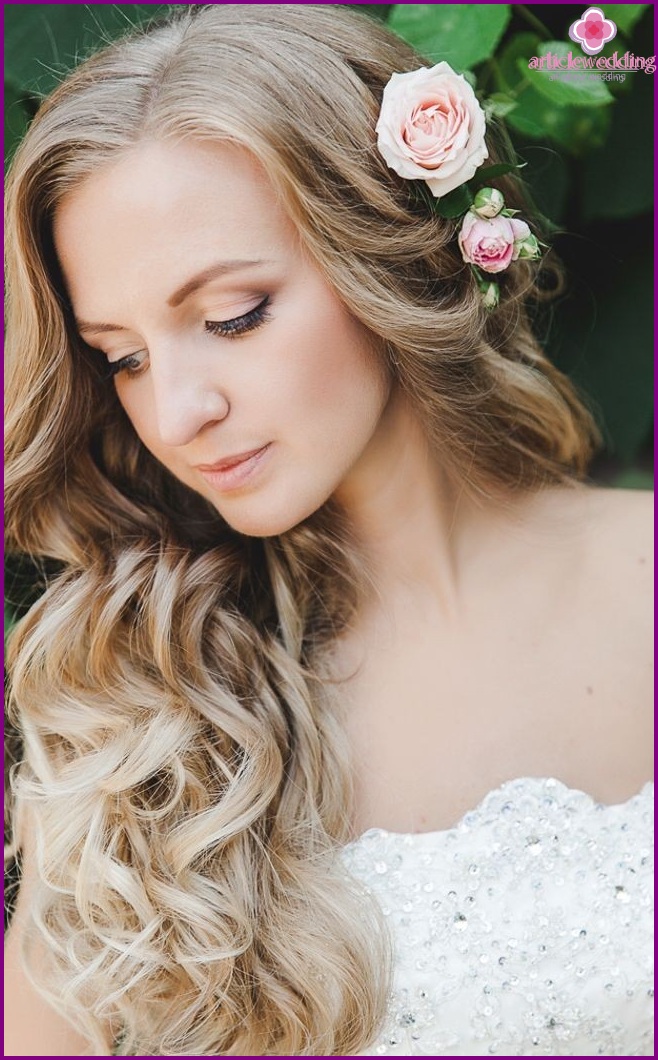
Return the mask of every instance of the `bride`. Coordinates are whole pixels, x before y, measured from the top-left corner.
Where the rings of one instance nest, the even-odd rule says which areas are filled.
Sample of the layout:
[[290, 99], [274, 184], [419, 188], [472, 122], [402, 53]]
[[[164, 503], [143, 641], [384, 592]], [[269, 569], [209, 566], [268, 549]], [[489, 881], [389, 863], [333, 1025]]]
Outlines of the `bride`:
[[652, 681], [652, 494], [596, 487], [586, 477], [599, 433], [576, 388], [547, 360], [531, 330], [529, 310], [542, 262], [512, 165], [459, 219], [444, 218], [415, 190], [422, 180], [437, 203], [504, 157], [470, 87], [443, 63], [432, 69], [391, 33], [345, 7], [281, 5], [183, 7], [163, 24], [108, 47], [80, 66], [44, 103], [14, 161], [8, 181], [8, 539], [11, 550], [56, 560], [57, 572], [10, 640], [11, 714], [24, 738], [24, 758], [14, 774], [14, 843], [24, 874], [6, 951], [7, 1055], [650, 1055], [650, 837]]

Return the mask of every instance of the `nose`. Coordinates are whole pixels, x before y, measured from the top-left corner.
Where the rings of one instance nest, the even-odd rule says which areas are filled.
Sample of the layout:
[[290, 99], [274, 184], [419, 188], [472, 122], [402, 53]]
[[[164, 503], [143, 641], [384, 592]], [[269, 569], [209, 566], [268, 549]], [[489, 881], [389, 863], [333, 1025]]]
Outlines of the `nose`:
[[170, 447], [179, 447], [189, 444], [205, 428], [226, 418], [230, 408], [228, 399], [214, 372], [200, 364], [198, 358], [193, 358], [178, 350], [178, 357], [159, 362], [154, 355], [151, 360], [151, 371], [157, 430], [163, 444]]

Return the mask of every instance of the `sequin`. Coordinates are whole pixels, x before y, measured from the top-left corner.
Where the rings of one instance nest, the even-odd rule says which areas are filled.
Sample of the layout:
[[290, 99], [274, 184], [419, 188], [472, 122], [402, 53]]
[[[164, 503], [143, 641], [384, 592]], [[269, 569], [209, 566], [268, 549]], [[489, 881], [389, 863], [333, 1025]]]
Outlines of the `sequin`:
[[386, 1024], [365, 1055], [429, 1056], [536, 1055], [653, 1055], [653, 783], [622, 805], [606, 806], [554, 779], [521, 778], [494, 790], [452, 830], [407, 836], [373, 828], [342, 851], [346, 868], [385, 906], [396, 958], [393, 987]]

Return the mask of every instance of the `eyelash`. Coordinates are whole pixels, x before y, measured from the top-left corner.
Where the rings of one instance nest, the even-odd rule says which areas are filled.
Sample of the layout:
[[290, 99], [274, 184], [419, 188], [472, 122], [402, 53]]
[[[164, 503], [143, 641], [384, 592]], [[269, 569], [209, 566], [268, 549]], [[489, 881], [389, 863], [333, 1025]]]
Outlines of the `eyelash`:
[[[268, 294], [259, 305], [244, 315], [225, 321], [205, 321], [204, 326], [207, 333], [232, 340], [237, 338], [262, 326], [271, 317], [270, 297]], [[135, 360], [137, 355], [131, 354], [109, 364], [106, 380], [110, 380], [124, 370], [131, 375], [138, 375], [144, 366]]]
[[246, 314], [227, 321], [205, 321], [205, 330], [212, 334], [228, 338], [236, 337], [246, 332], [255, 330], [264, 323], [270, 316], [270, 297], [268, 294], [260, 304]]

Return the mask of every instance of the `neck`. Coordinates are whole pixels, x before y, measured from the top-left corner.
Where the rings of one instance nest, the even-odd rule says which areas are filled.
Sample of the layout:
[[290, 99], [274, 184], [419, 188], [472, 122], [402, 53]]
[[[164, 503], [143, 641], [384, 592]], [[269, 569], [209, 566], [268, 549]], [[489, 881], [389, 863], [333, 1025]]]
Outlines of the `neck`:
[[426, 434], [407, 400], [398, 390], [394, 390], [376, 432], [367, 449], [337, 492], [335, 498], [347, 513], [366, 563], [372, 600], [398, 602], [428, 600], [447, 622], [456, 621], [461, 611], [466, 584], [465, 573], [481, 545], [478, 528], [483, 513], [467, 495], [462, 485], [455, 483], [430, 447]]

